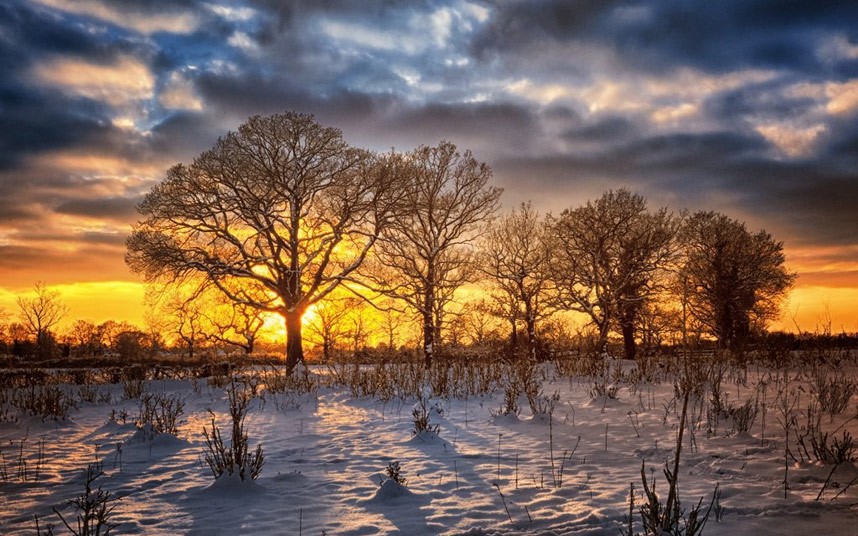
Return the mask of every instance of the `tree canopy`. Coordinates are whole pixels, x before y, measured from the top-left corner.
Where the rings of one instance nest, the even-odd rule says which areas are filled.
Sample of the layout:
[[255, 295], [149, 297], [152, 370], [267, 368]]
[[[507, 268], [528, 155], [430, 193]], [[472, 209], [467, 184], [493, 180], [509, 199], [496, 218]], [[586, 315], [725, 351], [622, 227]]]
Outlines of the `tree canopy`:
[[723, 348], [736, 349], [756, 329], [763, 328], [778, 312], [780, 301], [797, 277], [786, 269], [782, 242], [777, 241], [766, 231], [750, 233], [743, 223], [716, 212], [698, 212], [687, 219], [682, 230], [682, 237], [684, 256], [680, 273], [680, 291], [692, 317], [705, 326], [716, 337]]
[[403, 301], [419, 314], [423, 324], [423, 349], [427, 367], [431, 362], [436, 344], [440, 342], [440, 332], [446, 304], [452, 299], [454, 291], [471, 278], [471, 247], [482, 226], [496, 212], [502, 189], [488, 185], [492, 170], [485, 164], [477, 161], [469, 150], [461, 154], [453, 143], [443, 142], [436, 147], [422, 146], [404, 155], [402, 159], [404, 180], [398, 217], [382, 231], [374, 266], [364, 273], [364, 283], [387, 296]]
[[389, 160], [348, 145], [339, 129], [320, 126], [311, 116], [292, 112], [267, 117], [255, 116], [217, 142], [188, 165], [175, 165], [137, 208], [143, 217], [128, 240], [126, 260], [131, 269], [149, 280], [175, 280], [200, 273], [234, 302], [283, 315], [287, 333], [287, 365], [292, 366], [302, 360], [301, 319], [308, 307], [328, 295], [363, 262], [384, 227], [390, 223], [394, 205], [394, 177]]
[[551, 221], [552, 261], [549, 266], [558, 302], [561, 306], [587, 314], [599, 332], [598, 346], [603, 347], [611, 330], [619, 325], [624, 338], [626, 358], [635, 358], [635, 329], [641, 309], [659, 288], [659, 274], [665, 270], [675, 251], [676, 219], [665, 209], [650, 213], [645, 198], [626, 190], [608, 191], [599, 198], [580, 207], [563, 211], [559, 217]]

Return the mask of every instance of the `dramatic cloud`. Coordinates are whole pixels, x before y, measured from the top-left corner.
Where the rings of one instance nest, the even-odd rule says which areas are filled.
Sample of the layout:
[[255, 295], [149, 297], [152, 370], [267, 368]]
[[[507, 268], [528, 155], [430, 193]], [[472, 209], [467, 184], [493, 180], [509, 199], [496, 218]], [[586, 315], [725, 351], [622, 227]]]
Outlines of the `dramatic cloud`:
[[154, 78], [145, 64], [133, 57], [122, 57], [107, 66], [79, 59], [58, 58], [37, 65], [33, 73], [37, 81], [60, 90], [118, 107], [137, 101], [147, 100], [153, 96]]
[[129, 278], [122, 266], [122, 239], [136, 218], [133, 207], [173, 163], [190, 160], [251, 115], [295, 110], [314, 113], [320, 122], [342, 128], [349, 142], [375, 150], [406, 149], [448, 138], [492, 166], [508, 207], [531, 198], [541, 211], [559, 211], [613, 188], [628, 187], [648, 197], [652, 206], [719, 210], [784, 239], [791, 263], [817, 287], [858, 287], [858, 217], [858, 5], [848, 3], [775, 2], [771, 0], [671, 1], [540, 0], [524, 1], [446, 0], [439, 2], [245, 0], [241, 2], [107, 0], [12, 0], [0, 6], [0, 216], [1, 277], [5, 281], [98, 279], [98, 274], [85, 275], [87, 263], [114, 278]]
[[187, 33], [198, 27], [199, 21], [192, 10], [185, 11], [180, 8], [193, 6], [187, 4], [175, 6], [170, 6], [167, 2], [154, 4], [150, 2], [143, 2], [124, 0], [120, 1], [102, 2], [95, 0], [36, 0], [37, 2], [60, 11], [87, 16], [147, 35], [159, 32], [180, 33]]

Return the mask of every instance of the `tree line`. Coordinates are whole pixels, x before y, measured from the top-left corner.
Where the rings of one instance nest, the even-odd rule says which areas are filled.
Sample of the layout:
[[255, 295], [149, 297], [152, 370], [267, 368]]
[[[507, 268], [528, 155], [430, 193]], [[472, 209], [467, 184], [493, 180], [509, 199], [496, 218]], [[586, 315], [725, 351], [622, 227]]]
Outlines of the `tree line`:
[[633, 359], [644, 322], [657, 322], [659, 316], [681, 316], [683, 331], [691, 326], [710, 334], [723, 348], [737, 348], [776, 314], [778, 302], [796, 279], [785, 267], [783, 244], [764, 231], [750, 232], [742, 222], [714, 212], [673, 214], [665, 208], [650, 210], [644, 197], [626, 190], [610, 191], [582, 206], [542, 217], [527, 203], [499, 217], [501, 189], [491, 185], [491, 168], [447, 141], [402, 152], [375, 153], [347, 145], [339, 129], [321, 126], [309, 115], [290, 112], [266, 117], [256, 116], [223, 137], [191, 163], [175, 165], [137, 208], [142, 216], [127, 242], [126, 263], [146, 280], [174, 286], [198, 280], [232, 304], [282, 316], [286, 334], [286, 361], [289, 368], [304, 360], [302, 316], [339, 293], [348, 292], [378, 308], [408, 312], [420, 321], [422, 354], [428, 367], [439, 349], [447, 316], [462, 287], [480, 280], [488, 286], [492, 311], [508, 320], [511, 342], [517, 342], [522, 325], [527, 348], [536, 357], [541, 350], [537, 324], [561, 310], [584, 313], [596, 330], [602, 349], [613, 332], [622, 335], [626, 356]]
[[16, 302], [18, 307], [17, 316], [0, 309], [0, 353], [20, 357], [46, 359], [76, 356], [84, 357], [114, 354], [127, 358], [141, 358], [147, 349], [163, 348], [163, 337], [158, 334], [146, 332], [129, 322], [109, 320], [99, 324], [86, 320], [79, 319], [70, 324], [62, 334], [58, 334], [57, 325], [67, 317], [69, 309], [63, 302], [58, 291], [49, 289], [44, 282], [37, 282], [31, 294], [18, 296]]

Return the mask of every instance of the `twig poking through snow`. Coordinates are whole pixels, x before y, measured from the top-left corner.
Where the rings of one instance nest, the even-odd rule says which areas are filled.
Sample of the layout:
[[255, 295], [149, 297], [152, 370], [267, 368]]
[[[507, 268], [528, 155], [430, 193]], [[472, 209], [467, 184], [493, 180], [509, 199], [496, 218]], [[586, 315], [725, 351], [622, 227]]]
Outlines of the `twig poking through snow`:
[[504, 494], [501, 491], [498, 483], [496, 482], [495, 481], [494, 485], [497, 489], [503, 504], [505, 510], [507, 514], [510, 521], [510, 523], [514, 525], [514, 522], [512, 518], [509, 510], [506, 503]]

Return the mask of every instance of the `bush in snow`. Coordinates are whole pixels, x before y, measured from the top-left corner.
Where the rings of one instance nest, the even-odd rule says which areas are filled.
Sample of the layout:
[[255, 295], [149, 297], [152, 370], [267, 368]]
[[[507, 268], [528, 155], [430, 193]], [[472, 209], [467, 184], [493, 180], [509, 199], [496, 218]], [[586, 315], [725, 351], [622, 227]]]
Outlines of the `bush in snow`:
[[759, 407], [755, 400], [749, 399], [743, 404], [737, 406], [731, 403], [727, 409], [727, 414], [732, 418], [734, 430], [739, 433], [748, 433], [753, 426], [758, 413]]
[[430, 412], [426, 405], [426, 400], [422, 397], [418, 397], [418, 402], [414, 407], [412, 411], [412, 418], [414, 426], [413, 435], [418, 436], [425, 432], [438, 434], [440, 429], [439, 425], [432, 425], [430, 421]]
[[[706, 512], [701, 512], [703, 504], [702, 497], [687, 515], [681, 507], [676, 488], [676, 476], [665, 463], [664, 473], [670, 488], [666, 505], [656, 492], [654, 477], [651, 483], [646, 476], [646, 468], [644, 463], [640, 469], [646, 502], [641, 506], [639, 511], [645, 535], [696, 536], [701, 535], [715, 504], [719, 502], [720, 494], [720, 489], [717, 484]], [[631, 516], [629, 522], [629, 536], [633, 530]]]
[[206, 441], [207, 450], [205, 454], [205, 459], [216, 480], [225, 474], [230, 475], [237, 474], [242, 481], [249, 480], [255, 480], [259, 475], [264, 462], [264, 458], [261, 445], [257, 445], [255, 451], [251, 452], [248, 443], [248, 436], [244, 428], [245, 419], [250, 401], [252, 397], [247, 388], [232, 382], [227, 390], [229, 402], [229, 413], [231, 421], [231, 442], [228, 446], [224, 443], [220, 430], [217, 425], [214, 413], [210, 411], [211, 417], [211, 433], [204, 427], [203, 431]]
[[143, 428], [146, 424], [151, 425], [153, 431], [159, 434], [163, 433], [175, 435], [179, 432], [177, 428], [179, 418], [184, 412], [185, 401], [182, 397], [163, 394], [144, 393], [141, 397], [141, 401], [140, 412], [135, 424], [138, 428]]
[[388, 463], [388, 465], [386, 469], [386, 473], [389, 479], [403, 486], [407, 485], [407, 479], [401, 475], [401, 469], [399, 461], [393, 461]]
[[619, 391], [619, 386], [612, 378], [612, 371], [608, 355], [604, 355], [594, 362], [597, 366], [594, 369], [592, 374], [593, 378], [593, 383], [589, 393], [592, 398], [604, 398], [616, 399]]
[[829, 415], [832, 421], [834, 416], [844, 411], [848, 406], [849, 402], [854, 394], [858, 391], [858, 384], [853, 379], [840, 375], [829, 376], [828, 371], [819, 366], [812, 374], [811, 383], [811, 389], [819, 404], [821, 410]]
[[123, 395], [125, 399], [131, 399], [140, 398], [143, 394], [145, 390], [145, 384], [146, 372], [143, 367], [136, 366], [123, 369], [120, 378], [123, 389]]
[[816, 460], [826, 464], [832, 464], [836, 465], [858, 461], [858, 453], [856, 453], [856, 445], [854, 439], [848, 431], [844, 430], [840, 436], [833, 432], [817, 432], [809, 436], [809, 441], [812, 455]]
[[[108, 536], [112, 530], [118, 526], [110, 521], [116, 502], [120, 498], [112, 496], [108, 491], [103, 490], [100, 485], [94, 489], [93, 484], [96, 479], [103, 474], [97, 466], [89, 465], [86, 470], [85, 489], [81, 495], [68, 501], [68, 506], [73, 507], [77, 513], [76, 522], [73, 527], [55, 507], [54, 510], [68, 530], [75, 536]], [[48, 527], [48, 534], [52, 534], [52, 530]]]
[[510, 379], [503, 382], [504, 396], [504, 401], [502, 406], [496, 412], [492, 412], [492, 416], [509, 415], [518, 415], [520, 411], [518, 400], [521, 393], [518, 386], [518, 383]]
[[69, 411], [77, 406], [77, 400], [60, 387], [56, 385], [34, 386], [15, 390], [13, 394], [12, 404], [20, 410], [32, 415], [41, 417], [42, 420], [65, 420], [68, 416]]

